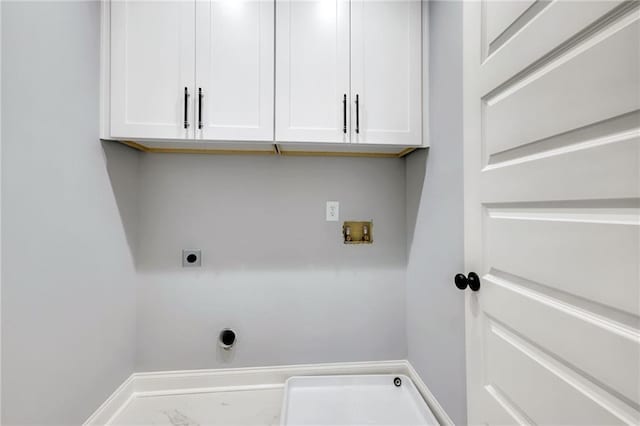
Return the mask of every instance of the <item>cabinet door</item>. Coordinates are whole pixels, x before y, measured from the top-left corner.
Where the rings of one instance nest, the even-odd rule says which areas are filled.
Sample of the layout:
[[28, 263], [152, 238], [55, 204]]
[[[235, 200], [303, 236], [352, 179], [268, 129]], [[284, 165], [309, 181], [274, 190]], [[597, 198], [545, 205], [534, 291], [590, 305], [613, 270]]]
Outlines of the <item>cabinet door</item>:
[[276, 141], [314, 142], [349, 142], [348, 113], [349, 81], [349, 2], [344, 0], [276, 0]]
[[421, 2], [417, 0], [352, 0], [351, 5], [351, 106], [352, 110], [353, 142], [383, 144], [420, 145], [422, 136], [421, 115], [422, 90], [421, 77]]
[[266, 0], [210, 0], [197, 2], [196, 39], [197, 50], [196, 63], [196, 138], [206, 140], [240, 140], [273, 141], [274, 101], [274, 2]]
[[[111, 136], [115, 138], [135, 138], [178, 139], [193, 138], [194, 98], [193, 93], [195, 74], [195, 1], [140, 1], [128, 0], [111, 2]], [[185, 88], [189, 95], [185, 97]]]

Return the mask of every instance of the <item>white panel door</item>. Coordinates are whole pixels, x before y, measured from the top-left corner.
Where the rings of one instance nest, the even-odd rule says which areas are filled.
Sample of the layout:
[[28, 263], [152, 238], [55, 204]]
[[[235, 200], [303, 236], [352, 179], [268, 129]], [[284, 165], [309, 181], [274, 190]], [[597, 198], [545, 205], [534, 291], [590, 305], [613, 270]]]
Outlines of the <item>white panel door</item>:
[[210, 0], [197, 2], [196, 41], [197, 50], [196, 65], [196, 138], [206, 140], [232, 140], [273, 141], [274, 69], [274, 0]]
[[351, 0], [351, 106], [352, 142], [383, 144], [422, 145], [422, 75], [421, 71], [422, 59], [421, 0]]
[[345, 0], [276, 0], [276, 141], [311, 142], [350, 142], [349, 129], [349, 2]]
[[481, 286], [477, 292], [466, 289], [466, 313], [468, 416], [469, 424], [640, 424], [640, 2], [558, 0], [554, 2], [466, 2], [464, 6], [465, 188], [465, 271], [479, 273]]
[[129, 0], [111, 2], [111, 137], [123, 139], [130, 138], [178, 139], [193, 138], [195, 58], [195, 1], [162, 1]]

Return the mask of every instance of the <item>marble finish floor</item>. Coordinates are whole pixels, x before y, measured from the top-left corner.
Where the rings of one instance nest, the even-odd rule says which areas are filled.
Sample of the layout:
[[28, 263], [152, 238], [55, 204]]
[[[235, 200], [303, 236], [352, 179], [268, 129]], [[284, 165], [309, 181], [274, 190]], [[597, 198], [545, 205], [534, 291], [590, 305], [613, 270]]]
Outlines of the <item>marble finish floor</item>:
[[109, 425], [151, 425], [184, 426], [209, 425], [218, 426], [278, 426], [280, 422], [280, 414], [284, 391], [283, 387], [187, 394], [136, 397], [111, 421]]

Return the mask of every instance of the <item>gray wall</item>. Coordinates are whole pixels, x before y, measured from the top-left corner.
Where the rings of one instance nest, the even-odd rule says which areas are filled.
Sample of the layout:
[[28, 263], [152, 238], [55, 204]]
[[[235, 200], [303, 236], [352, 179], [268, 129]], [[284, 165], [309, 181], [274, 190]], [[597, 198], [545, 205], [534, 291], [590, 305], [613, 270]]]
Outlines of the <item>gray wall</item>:
[[[98, 98], [99, 4], [95, 2], [3, 2], [2, 9], [2, 321], [2, 424], [80, 424], [133, 372], [134, 357], [135, 287], [134, 265], [106, 165], [107, 160], [120, 182], [135, 182], [138, 156], [123, 148], [101, 145], [98, 139]], [[119, 202], [123, 205], [134, 197], [121, 188]]]
[[466, 409], [464, 331], [464, 293], [456, 289], [452, 280], [456, 272], [463, 271], [463, 168], [462, 143], [463, 133], [462, 110], [462, 3], [453, 1], [430, 1], [430, 118], [430, 150], [413, 153], [406, 161], [407, 221], [408, 262], [407, 267], [407, 327], [409, 360], [456, 424], [466, 424]]
[[[137, 366], [138, 371], [394, 359], [406, 359], [405, 320], [405, 173], [403, 160], [385, 159], [197, 156], [156, 154], [141, 157], [139, 244], [137, 260], [139, 274], [137, 337]], [[373, 220], [374, 245], [346, 246], [341, 242], [341, 223], [325, 221], [325, 201], [340, 200], [340, 220]], [[226, 357], [216, 346], [217, 333], [224, 327], [233, 327], [240, 333], [237, 348]], [[198, 270], [181, 268], [181, 248], [202, 248], [204, 266]]]

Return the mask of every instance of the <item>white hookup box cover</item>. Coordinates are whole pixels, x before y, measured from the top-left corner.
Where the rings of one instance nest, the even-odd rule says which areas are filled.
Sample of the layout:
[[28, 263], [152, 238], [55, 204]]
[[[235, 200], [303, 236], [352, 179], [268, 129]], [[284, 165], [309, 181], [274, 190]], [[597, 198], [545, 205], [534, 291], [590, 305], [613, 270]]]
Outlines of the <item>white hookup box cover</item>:
[[[287, 380], [281, 418], [281, 426], [319, 425], [328, 426], [363, 425], [392, 425], [397, 426], [420, 425], [440, 425], [409, 377], [402, 375], [344, 375], [342, 376], [319, 376], [293, 377]], [[396, 386], [398, 377], [401, 381], [400, 386]]]

